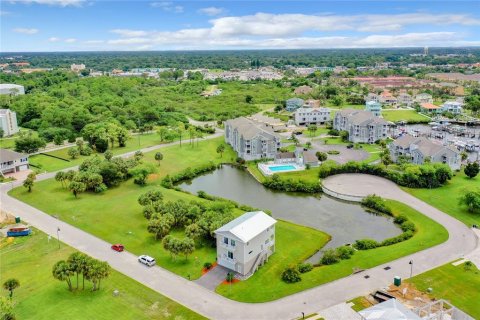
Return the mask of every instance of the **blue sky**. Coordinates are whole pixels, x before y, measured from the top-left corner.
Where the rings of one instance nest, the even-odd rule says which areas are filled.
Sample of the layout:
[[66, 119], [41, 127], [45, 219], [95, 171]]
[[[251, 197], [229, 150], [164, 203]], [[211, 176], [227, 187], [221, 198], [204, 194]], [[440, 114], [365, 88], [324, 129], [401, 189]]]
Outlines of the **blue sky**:
[[99, 1], [77, 0], [1, 0], [0, 47], [1, 52], [17, 51], [174, 50], [325, 48], [441, 46], [480, 46], [480, 1], [281, 1]]

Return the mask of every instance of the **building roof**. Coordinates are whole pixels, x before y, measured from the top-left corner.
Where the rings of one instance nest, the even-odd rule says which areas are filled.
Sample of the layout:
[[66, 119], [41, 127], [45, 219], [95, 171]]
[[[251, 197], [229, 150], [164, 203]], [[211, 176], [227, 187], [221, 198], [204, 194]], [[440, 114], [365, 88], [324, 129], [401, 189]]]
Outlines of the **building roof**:
[[256, 237], [259, 234], [275, 224], [277, 221], [262, 211], [256, 211], [254, 212], [248, 212], [228, 223], [216, 230], [215, 229], [215, 233], [221, 233], [228, 232], [232, 234], [243, 242], [245, 243]]
[[332, 111], [328, 108], [323, 108], [325, 107], [317, 108], [301, 107], [296, 110], [295, 113], [303, 113], [320, 112], [324, 112], [329, 113]]
[[274, 133], [273, 128], [269, 127], [265, 124], [262, 124], [244, 117], [227, 120], [226, 123], [230, 125], [238, 131], [240, 135], [242, 135], [244, 139], [250, 140], [251, 139], [258, 135], [262, 136], [269, 139], [276, 138], [280, 137]]
[[275, 158], [278, 159], [290, 159], [295, 158], [295, 153], [293, 152], [280, 152], [276, 154]]
[[314, 152], [309, 150], [310, 151], [304, 151], [303, 154], [304, 162], [308, 163], [317, 162], [318, 164], [318, 159]]
[[435, 110], [441, 108], [440, 106], [437, 106], [431, 103], [422, 103], [421, 106], [421, 108], [431, 110]]
[[3, 162], [13, 161], [19, 159], [28, 157], [28, 155], [23, 153], [20, 153], [13, 151], [5, 149], [0, 149], [0, 161]]
[[382, 320], [386, 319], [391, 320], [422, 320], [419, 316], [395, 299], [391, 299], [368, 308], [361, 311], [358, 313], [366, 320]]
[[286, 102], [294, 103], [303, 104], [304, 102], [304, 100], [300, 98], [298, 98], [294, 97], [296, 98], [291, 98], [286, 100]]
[[403, 136], [398, 138], [391, 143], [395, 145], [403, 148], [407, 148], [419, 138], [416, 138], [416, 137], [406, 134], [408, 135], [403, 135]]

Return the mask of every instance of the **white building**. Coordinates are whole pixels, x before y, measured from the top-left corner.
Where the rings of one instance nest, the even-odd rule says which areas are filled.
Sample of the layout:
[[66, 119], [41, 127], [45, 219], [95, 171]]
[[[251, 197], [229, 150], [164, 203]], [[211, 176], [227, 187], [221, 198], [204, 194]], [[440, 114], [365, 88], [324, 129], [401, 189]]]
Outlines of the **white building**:
[[11, 95], [21, 95], [25, 94], [24, 86], [13, 84], [0, 84], [0, 94]]
[[371, 101], [378, 102], [379, 102], [379, 95], [378, 95], [374, 93], [369, 93], [365, 98], [365, 102]]
[[17, 121], [16, 112], [14, 112], [9, 109], [0, 109], [0, 127], [3, 131], [3, 136], [10, 136], [18, 132], [19, 130], [17, 123]]
[[431, 163], [443, 163], [449, 165], [452, 170], [458, 170], [461, 166], [461, 156], [459, 151], [453, 148], [436, 143], [424, 137], [414, 137], [410, 135], [405, 135], [390, 143], [388, 146], [392, 160], [396, 162], [401, 157], [402, 157], [412, 163], [417, 164], [424, 164], [428, 158]]
[[367, 101], [365, 105], [365, 110], [370, 112], [375, 116], [380, 117], [381, 115], [382, 110], [382, 106], [379, 102], [371, 101]]
[[8, 173], [12, 173], [29, 169], [28, 158], [28, 154], [18, 153], [10, 150], [4, 149], [0, 149], [0, 172], [2, 175]]
[[70, 67], [71, 71], [75, 72], [79, 72], [85, 69], [86, 68], [85, 64], [72, 64]]
[[234, 119], [225, 122], [225, 141], [237, 152], [237, 156], [247, 161], [261, 159], [274, 159], [280, 148], [281, 140], [280, 136], [274, 132], [272, 127], [267, 124], [263, 124], [243, 117]]
[[463, 111], [463, 105], [461, 102], [455, 101], [447, 101], [442, 105], [441, 110], [443, 112], [448, 112], [454, 114], [461, 114]]
[[373, 143], [379, 140], [382, 140], [388, 137], [388, 122], [381, 118], [374, 116], [371, 112], [363, 110], [343, 109], [345, 110], [338, 111], [335, 115], [333, 125], [334, 129], [342, 131], [347, 131], [349, 134], [349, 141], [356, 143]]
[[217, 263], [222, 266], [231, 270], [237, 273], [243, 278], [247, 278], [253, 274], [259, 266], [266, 262], [271, 255], [275, 252], [275, 225], [277, 221], [262, 211], [248, 212], [221, 227], [215, 231], [217, 248]]
[[420, 104], [425, 103], [433, 104], [433, 99], [432, 95], [431, 95], [427, 93], [423, 93], [416, 95], [414, 101]]
[[406, 93], [402, 93], [397, 96], [397, 98], [398, 104], [407, 106], [408, 107], [412, 106], [414, 101], [413, 97], [410, 94]]
[[294, 114], [295, 123], [296, 125], [323, 124], [330, 121], [331, 110], [328, 108], [305, 108], [303, 107], [296, 110]]

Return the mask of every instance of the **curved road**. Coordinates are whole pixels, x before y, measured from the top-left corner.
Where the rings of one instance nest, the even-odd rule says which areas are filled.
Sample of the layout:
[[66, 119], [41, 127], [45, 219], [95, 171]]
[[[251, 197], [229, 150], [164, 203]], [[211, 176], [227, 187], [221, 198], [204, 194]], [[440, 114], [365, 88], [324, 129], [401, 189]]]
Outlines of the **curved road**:
[[[56, 237], [57, 227], [60, 228], [60, 240], [69, 245], [96, 258], [108, 261], [113, 268], [158, 292], [211, 319], [287, 319], [298, 318], [302, 312], [309, 314], [358, 296], [363, 295], [391, 283], [394, 276], [408, 277], [410, 272], [409, 260], [414, 260], [414, 275], [423, 272], [472, 252], [477, 248], [477, 239], [473, 232], [460, 222], [404, 192], [394, 184], [386, 180], [366, 175], [337, 175], [324, 180], [324, 184], [337, 192], [346, 193], [350, 192], [355, 195], [365, 195], [373, 193], [403, 202], [442, 224], [448, 229], [450, 236], [449, 241], [437, 246], [342, 279], [277, 300], [265, 303], [250, 304], [233, 301], [223, 297], [179, 276], [159, 267], [148, 268], [138, 263], [136, 256], [128, 252], [118, 253], [110, 249], [110, 244], [98, 238], [11, 197], [7, 193], [10, 188], [20, 185], [18, 181], [12, 184], [5, 184], [0, 186], [1, 205], [3, 209], [20, 217], [34, 226], [48, 234]], [[39, 176], [39, 181], [51, 177], [54, 173]], [[383, 269], [387, 265], [392, 268], [387, 271]], [[363, 278], [367, 273], [371, 277], [367, 279]], [[157, 149], [167, 145], [153, 147]]]

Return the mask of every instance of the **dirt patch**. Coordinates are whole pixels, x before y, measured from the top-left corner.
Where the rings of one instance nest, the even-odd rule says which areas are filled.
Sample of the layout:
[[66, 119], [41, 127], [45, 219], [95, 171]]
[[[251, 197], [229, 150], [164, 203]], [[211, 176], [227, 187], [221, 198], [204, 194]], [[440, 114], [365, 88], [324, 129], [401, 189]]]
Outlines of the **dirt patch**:
[[212, 265], [212, 267], [208, 269], [204, 268], [203, 267], [201, 274], [202, 272], [202, 276], [204, 275], [215, 268], [218, 265], [217, 262], [214, 262]]
[[3, 210], [0, 210], [0, 224], [8, 224], [15, 223], [15, 217], [11, 214]]
[[150, 182], [156, 180], [160, 178], [160, 175], [158, 174], [150, 174], [149, 176], [148, 174], [147, 181], [149, 181]]
[[227, 282], [229, 281], [225, 280], [220, 284], [224, 285], [228, 285], [237, 283], [241, 281], [242, 280], [240, 280], [236, 278], [234, 278], [232, 282]]
[[399, 287], [392, 285], [389, 286], [387, 292], [392, 295], [410, 309], [419, 307], [433, 300], [428, 294], [421, 291], [416, 288], [413, 284], [404, 282]]

